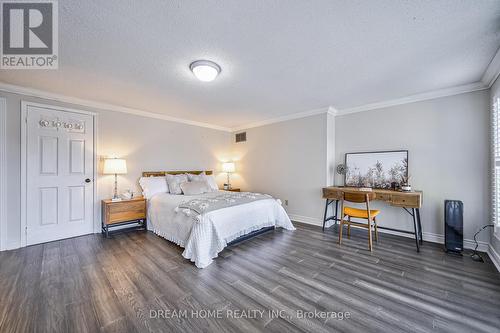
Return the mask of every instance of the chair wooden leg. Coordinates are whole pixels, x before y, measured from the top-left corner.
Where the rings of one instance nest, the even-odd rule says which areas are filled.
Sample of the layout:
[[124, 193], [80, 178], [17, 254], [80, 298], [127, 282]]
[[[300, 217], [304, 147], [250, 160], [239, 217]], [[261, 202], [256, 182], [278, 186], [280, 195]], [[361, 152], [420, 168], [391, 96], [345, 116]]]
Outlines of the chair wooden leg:
[[375, 240], [378, 244], [378, 230], [377, 225], [376, 218], [373, 219], [374, 223], [375, 236]]
[[339, 243], [341, 246], [342, 242], [342, 236], [344, 220], [345, 216], [344, 209], [344, 202], [345, 201], [341, 200], [340, 209], [341, 207], [341, 217], [339, 225]]
[[372, 240], [372, 234], [371, 223], [372, 222], [368, 221], [368, 240], [369, 250], [372, 251], [372, 245], [373, 247]]
[[339, 243], [341, 246], [342, 242], [342, 238], [343, 224], [344, 223], [343, 220], [343, 218], [340, 222], [339, 227]]
[[348, 216], [348, 221], [347, 234], [348, 238], [350, 238], [351, 224], [351, 218], [352, 217]]

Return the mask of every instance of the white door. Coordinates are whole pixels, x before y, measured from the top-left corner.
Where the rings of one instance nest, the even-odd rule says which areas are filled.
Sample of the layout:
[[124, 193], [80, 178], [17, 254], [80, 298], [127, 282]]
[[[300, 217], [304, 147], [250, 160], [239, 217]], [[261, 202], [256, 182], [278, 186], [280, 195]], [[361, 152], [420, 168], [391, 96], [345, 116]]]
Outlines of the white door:
[[93, 232], [94, 146], [93, 140], [94, 124], [92, 115], [83, 114], [42, 107], [27, 105], [26, 160], [26, 240], [28, 245], [77, 236]]

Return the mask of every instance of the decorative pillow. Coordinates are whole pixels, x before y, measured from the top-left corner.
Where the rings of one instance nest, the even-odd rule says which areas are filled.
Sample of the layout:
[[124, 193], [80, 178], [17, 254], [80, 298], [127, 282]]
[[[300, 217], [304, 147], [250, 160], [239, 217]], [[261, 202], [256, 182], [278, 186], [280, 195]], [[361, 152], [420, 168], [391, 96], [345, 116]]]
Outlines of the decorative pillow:
[[190, 182], [195, 181], [204, 181], [206, 176], [205, 172], [203, 172], [197, 175], [195, 174], [187, 174], [188, 178], [188, 179]]
[[180, 184], [180, 187], [184, 195], [196, 195], [211, 192], [210, 188], [205, 180], [201, 181], [197, 181], [185, 182]]
[[219, 189], [216, 181], [214, 176], [212, 175], [205, 175], [205, 179], [209, 186], [212, 191], [218, 191]]
[[170, 193], [175, 194], [182, 194], [182, 190], [180, 186], [181, 183], [188, 182], [188, 176], [185, 174], [176, 175], [172, 175], [166, 174], [166, 179]]
[[165, 177], [161, 176], [162, 177], [140, 177], [139, 183], [143, 191], [143, 196], [147, 199], [149, 199], [153, 196], [158, 193], [168, 193], [169, 189]]
[[206, 175], [204, 171], [203, 173], [197, 175], [193, 174], [187, 174], [188, 176], [189, 181], [206, 181], [210, 189], [210, 191], [215, 191], [219, 190], [219, 189], [214, 176], [212, 175]]

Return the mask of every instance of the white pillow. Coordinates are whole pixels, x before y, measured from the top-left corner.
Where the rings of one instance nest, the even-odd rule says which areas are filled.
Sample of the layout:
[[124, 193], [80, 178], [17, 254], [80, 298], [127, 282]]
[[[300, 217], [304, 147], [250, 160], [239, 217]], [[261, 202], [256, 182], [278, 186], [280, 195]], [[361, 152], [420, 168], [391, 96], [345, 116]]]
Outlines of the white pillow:
[[215, 191], [219, 190], [219, 189], [214, 176], [212, 175], [206, 175], [204, 171], [203, 173], [197, 175], [191, 174], [187, 174], [188, 176], [189, 181], [206, 181], [211, 191]]
[[184, 195], [196, 195], [211, 192], [210, 188], [205, 180], [201, 181], [197, 181], [185, 182], [180, 184], [180, 187]]
[[149, 199], [153, 196], [158, 193], [168, 193], [169, 189], [165, 177], [161, 176], [162, 177], [140, 177], [139, 183], [143, 191], [143, 196], [147, 199]]
[[176, 175], [172, 175], [166, 174], [166, 179], [170, 193], [175, 194], [182, 194], [182, 190], [180, 186], [181, 183], [188, 182], [188, 176], [185, 174]]
[[212, 191], [218, 191], [219, 189], [216, 181], [214, 176], [212, 175], [205, 175], [205, 179], [209, 186]]
[[188, 179], [190, 182], [195, 181], [204, 181], [206, 176], [205, 172], [202, 172], [202, 173], [195, 175], [197, 174], [187, 174], [188, 178]]

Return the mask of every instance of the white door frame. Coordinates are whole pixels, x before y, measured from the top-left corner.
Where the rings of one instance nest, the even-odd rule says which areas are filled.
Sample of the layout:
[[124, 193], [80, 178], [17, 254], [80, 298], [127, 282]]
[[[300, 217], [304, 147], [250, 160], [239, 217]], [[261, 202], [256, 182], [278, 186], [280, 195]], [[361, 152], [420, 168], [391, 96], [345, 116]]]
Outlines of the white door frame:
[[93, 185], [94, 187], [93, 200], [92, 204], [94, 213], [92, 220], [94, 233], [99, 231], [96, 223], [99, 219], [99, 206], [97, 202], [97, 169], [98, 165], [97, 152], [97, 113], [53, 105], [31, 102], [22, 100], [21, 103], [21, 231], [21, 247], [25, 247], [27, 244], [27, 233], [26, 235], [27, 223], [26, 215], [27, 207], [27, 114], [29, 106], [51, 109], [58, 111], [69, 112], [93, 116], [93, 123], [94, 127], [93, 138], [94, 142], [93, 145], [94, 152], [93, 161]]
[[7, 249], [7, 222], [6, 209], [7, 205], [6, 202], [7, 198], [6, 183], [7, 179], [6, 174], [7, 161], [6, 154], [6, 116], [7, 112], [6, 107], [6, 98], [0, 96], [0, 251]]

